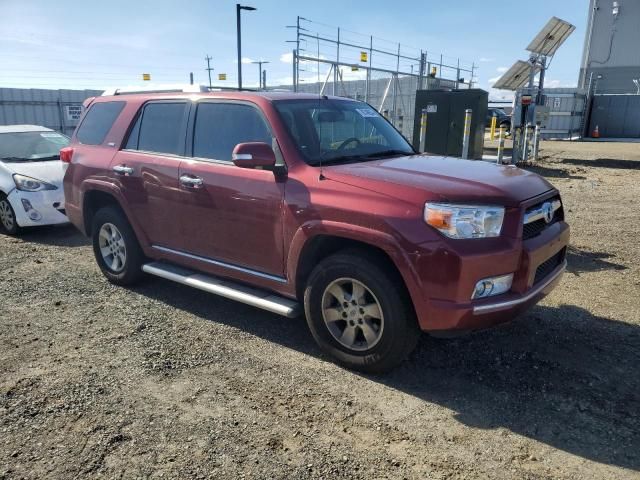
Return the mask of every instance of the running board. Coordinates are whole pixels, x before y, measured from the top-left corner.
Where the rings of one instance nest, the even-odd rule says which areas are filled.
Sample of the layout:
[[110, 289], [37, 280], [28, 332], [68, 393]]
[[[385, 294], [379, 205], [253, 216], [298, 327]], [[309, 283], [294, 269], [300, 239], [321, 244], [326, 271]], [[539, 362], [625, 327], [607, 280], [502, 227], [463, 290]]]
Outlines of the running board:
[[272, 293], [243, 285], [169, 264], [161, 262], [152, 262], [142, 266], [142, 270], [147, 273], [182, 284], [227, 298], [290, 318], [298, 317], [301, 313], [300, 304], [296, 301], [279, 296]]

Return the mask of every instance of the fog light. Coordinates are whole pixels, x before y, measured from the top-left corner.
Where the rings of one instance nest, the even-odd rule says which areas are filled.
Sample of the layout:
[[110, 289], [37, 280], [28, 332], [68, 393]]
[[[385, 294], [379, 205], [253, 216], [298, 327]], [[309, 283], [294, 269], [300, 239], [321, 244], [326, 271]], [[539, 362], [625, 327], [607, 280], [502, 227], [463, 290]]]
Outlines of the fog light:
[[513, 282], [513, 274], [503, 275], [504, 276], [491, 277], [480, 280], [476, 285], [472, 297], [474, 299], [484, 298], [501, 294], [510, 290]]
[[29, 216], [32, 221], [39, 221], [42, 219], [42, 215], [36, 210], [32, 209], [29, 213]]
[[25, 211], [26, 212], [30, 212], [28, 211], [33, 210], [33, 208], [29, 200], [22, 198], [21, 201], [22, 204]]

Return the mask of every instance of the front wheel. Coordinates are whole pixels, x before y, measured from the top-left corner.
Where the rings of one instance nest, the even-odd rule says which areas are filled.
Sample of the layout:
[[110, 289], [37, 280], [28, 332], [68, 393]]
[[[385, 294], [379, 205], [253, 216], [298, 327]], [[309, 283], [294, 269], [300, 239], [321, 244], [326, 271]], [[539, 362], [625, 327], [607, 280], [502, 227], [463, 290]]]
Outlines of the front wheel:
[[144, 257], [134, 232], [125, 215], [116, 207], [109, 206], [101, 209], [94, 216], [92, 227], [92, 239], [95, 258], [102, 272], [109, 281], [118, 285], [129, 285], [138, 281], [142, 275], [141, 268], [144, 262]]
[[398, 274], [363, 252], [347, 252], [333, 255], [322, 261], [311, 274], [304, 295], [305, 312], [310, 330], [319, 345], [346, 367], [370, 373], [383, 373], [397, 366], [416, 346], [420, 333], [408, 295], [402, 286], [402, 280]]
[[2, 232], [12, 236], [19, 235], [21, 228], [18, 226], [15, 213], [8, 199], [2, 194], [0, 194], [0, 229]]

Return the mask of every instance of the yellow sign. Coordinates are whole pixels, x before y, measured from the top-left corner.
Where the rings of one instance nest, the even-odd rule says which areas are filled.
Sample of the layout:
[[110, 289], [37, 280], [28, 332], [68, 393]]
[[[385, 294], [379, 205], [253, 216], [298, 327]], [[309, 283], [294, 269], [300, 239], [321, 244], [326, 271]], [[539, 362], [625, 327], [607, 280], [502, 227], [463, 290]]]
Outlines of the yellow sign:
[[355, 71], [354, 72], [359, 70], [360, 69], [356, 66], [352, 66], [351, 69], [351, 71]]
[[143, 81], [150, 81], [151, 79], [151, 75], [148, 73], [143, 73], [142, 76]]
[[218, 75], [218, 79], [221, 81], [226, 81], [227, 78], [226, 73], [221, 73], [219, 74]]
[[363, 62], [367, 62], [368, 60], [368, 53], [364, 51], [361, 51], [360, 54], [360, 61]]

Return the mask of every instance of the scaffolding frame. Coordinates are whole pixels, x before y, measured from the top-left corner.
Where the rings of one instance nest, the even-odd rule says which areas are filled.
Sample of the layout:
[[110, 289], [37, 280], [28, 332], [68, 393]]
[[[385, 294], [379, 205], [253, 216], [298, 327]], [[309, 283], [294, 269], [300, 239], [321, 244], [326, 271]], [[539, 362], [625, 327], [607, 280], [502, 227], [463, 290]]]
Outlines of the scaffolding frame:
[[[341, 33], [350, 31], [317, 22], [298, 16], [295, 23], [296, 39], [289, 43], [295, 43], [295, 48], [292, 52], [293, 66], [293, 91], [299, 91], [300, 83], [301, 63], [316, 63], [319, 76], [320, 65], [329, 65], [329, 69], [321, 85], [320, 94], [326, 94], [327, 85], [331, 82], [331, 95], [340, 95], [340, 86], [346, 93], [341, 67], [366, 71], [364, 101], [370, 103], [372, 76], [377, 73], [390, 76], [378, 111], [382, 109], [387, 100], [391, 95], [391, 112], [388, 119], [396, 124], [398, 98], [400, 90], [400, 77], [411, 77], [416, 79], [417, 90], [427, 88], [427, 79], [432, 78], [455, 85], [456, 90], [462, 86], [473, 87], [476, 66], [473, 62], [470, 68], [463, 65], [458, 57], [453, 63], [449, 63], [444, 55], [430, 53], [423, 49], [419, 49], [419, 54], [406, 54], [407, 48], [400, 43], [393, 43], [398, 46], [393, 51], [378, 46], [376, 42], [391, 43], [372, 35], [365, 35], [349, 32], [352, 34], [368, 38], [368, 44], [345, 40]], [[341, 49], [348, 48], [357, 50], [366, 55], [366, 62], [353, 62], [341, 57]], [[314, 25], [335, 29], [335, 35], [312, 31]], [[391, 68], [373, 64], [376, 57], [394, 63]], [[320, 44], [329, 48], [332, 54], [328, 56], [321, 55]], [[315, 52], [300, 44], [314, 42], [317, 47]], [[455, 78], [448, 78], [442, 74], [444, 70], [455, 72]], [[465, 82], [462, 76], [469, 75], [469, 81]], [[432, 74], [432, 68], [436, 68], [436, 75]], [[407, 70], [407, 61], [411, 68]], [[416, 73], [414, 66], [418, 67]], [[404, 62], [405, 66], [400, 65]]]

